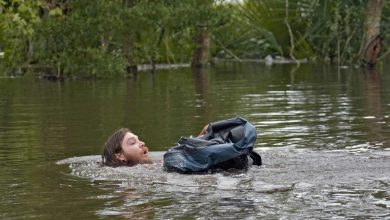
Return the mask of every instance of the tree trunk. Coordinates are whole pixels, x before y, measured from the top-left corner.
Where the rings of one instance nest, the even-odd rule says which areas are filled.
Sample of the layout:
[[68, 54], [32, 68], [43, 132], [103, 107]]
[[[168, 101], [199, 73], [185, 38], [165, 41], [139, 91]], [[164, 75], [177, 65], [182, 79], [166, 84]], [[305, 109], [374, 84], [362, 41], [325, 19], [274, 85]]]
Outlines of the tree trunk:
[[363, 66], [371, 68], [375, 66], [378, 57], [380, 52], [381, 46], [382, 37], [380, 35], [380, 25], [382, 10], [384, 6], [384, 0], [368, 0], [366, 7], [365, 19], [364, 24], [364, 36], [360, 52], [360, 59]]
[[210, 36], [208, 28], [206, 25], [203, 25], [199, 26], [197, 35], [195, 40], [196, 46], [196, 48], [193, 53], [191, 66], [197, 68], [201, 68], [207, 65], [209, 53], [209, 50]]
[[[156, 44], [156, 50], [158, 50], [160, 46], [165, 32], [165, 28], [163, 26], [160, 30], [160, 33], [159, 38]], [[156, 58], [157, 52], [153, 52], [152, 56], [151, 54], [152, 59], [151, 57], [152, 65], [152, 72], [155, 72], [156, 68], [156, 62], [157, 64]]]
[[134, 41], [132, 36], [128, 36], [123, 45], [123, 51], [125, 55], [125, 57], [127, 61], [127, 71], [129, 74], [133, 74], [134, 77], [138, 71], [138, 67], [136, 62], [134, 60], [133, 55], [134, 45]]

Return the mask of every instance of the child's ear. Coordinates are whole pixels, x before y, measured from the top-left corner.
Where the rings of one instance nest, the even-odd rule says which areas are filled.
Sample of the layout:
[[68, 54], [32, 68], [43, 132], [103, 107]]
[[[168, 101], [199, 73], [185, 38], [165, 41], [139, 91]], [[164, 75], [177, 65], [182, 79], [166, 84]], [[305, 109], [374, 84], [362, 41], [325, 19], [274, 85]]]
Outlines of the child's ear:
[[118, 160], [122, 161], [126, 161], [126, 159], [123, 153], [124, 152], [119, 152], [121, 153], [116, 153], [115, 156]]

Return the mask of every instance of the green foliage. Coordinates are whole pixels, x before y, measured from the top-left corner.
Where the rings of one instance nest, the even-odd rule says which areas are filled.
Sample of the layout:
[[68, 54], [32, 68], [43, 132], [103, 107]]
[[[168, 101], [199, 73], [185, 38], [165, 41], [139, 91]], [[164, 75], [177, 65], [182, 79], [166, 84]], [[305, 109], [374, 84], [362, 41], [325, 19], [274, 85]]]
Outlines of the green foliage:
[[[290, 56], [290, 50], [293, 49], [293, 55], [297, 58], [306, 57], [312, 55], [310, 46], [303, 37], [307, 26], [310, 21], [310, 16], [313, 10], [314, 5], [312, 0], [288, 1], [288, 9], [285, 0], [248, 0], [240, 7], [241, 17], [241, 23], [247, 26], [248, 35], [252, 37], [248, 40], [255, 46], [262, 48], [265, 53], [263, 54], [271, 54], [283, 56]], [[292, 36], [289, 35], [288, 24], [292, 31]], [[294, 44], [294, 48], [292, 48], [291, 40]]]
[[[152, 0], [110, 0], [90, 1], [86, 0], [70, 1], [51, 1], [50, 4], [43, 1], [31, 3], [31, 1], [13, 0], [7, 8], [7, 14], [1, 25], [5, 28], [6, 35], [2, 35], [0, 42], [6, 50], [8, 65], [17, 67], [27, 66], [31, 63], [40, 70], [61, 77], [82, 77], [93, 78], [97, 77], [126, 76], [126, 67], [146, 63], [164, 63], [189, 62], [193, 48], [193, 36], [199, 21], [212, 26], [214, 16], [212, 7], [213, 1], [206, 0], [202, 2], [187, 0], [156, 1]], [[12, 28], [13, 21], [21, 16], [20, 11], [26, 14], [26, 10], [30, 13], [19, 19], [17, 29]], [[6, 3], [0, 0], [2, 5]]]
[[48, 18], [43, 20], [37, 28], [37, 33], [35, 37], [36, 47], [35, 57], [36, 62], [50, 69], [58, 76], [92, 78], [97, 78], [116, 76], [125, 76], [126, 61], [124, 57], [120, 46], [108, 44], [113, 39], [113, 35], [117, 24], [121, 24], [118, 14], [119, 8], [114, 1], [100, 1], [94, 4], [89, 4], [88, 1], [82, 0], [74, 3], [72, 12], [68, 15], [62, 15], [63, 9], [57, 10], [58, 8], [51, 10]]
[[31, 40], [35, 33], [34, 25], [39, 23], [40, 19], [38, 13], [38, 7], [44, 7], [43, 1], [39, 0], [34, 1], [22, 0], [16, 0], [10, 1], [0, 0], [0, 49], [4, 50], [5, 56], [5, 63], [9, 65], [13, 69], [19, 69], [27, 64], [27, 62], [31, 55], [30, 50], [31, 45]]
[[[179, 51], [187, 49], [183, 59], [189, 60], [188, 47], [188, 43], [191, 37], [188, 31], [188, 25], [185, 19], [178, 21], [177, 17], [187, 9], [182, 7], [175, 8], [174, 4], [181, 4], [180, 1], [142, 1], [130, 8], [128, 8], [123, 20], [127, 21], [121, 31], [127, 31], [131, 33], [132, 43], [131, 47], [134, 51], [127, 55], [132, 57], [136, 63], [150, 63], [154, 60], [156, 62], [174, 62], [178, 59], [177, 54], [183, 54]], [[130, 28], [130, 31], [125, 27]], [[171, 51], [178, 51], [174, 53]]]
[[[8, 66], [8, 72], [17, 73], [23, 70], [33, 69], [61, 77], [99, 78], [120, 76], [127, 77], [127, 68], [140, 64], [171, 63], [188, 63], [195, 48], [194, 40], [199, 27], [206, 27], [211, 34], [211, 53], [212, 57], [233, 58], [263, 58], [267, 55], [325, 60], [337, 60], [340, 64], [353, 61], [359, 52], [363, 30], [363, 23], [366, 0], [346, 0], [342, 1], [322, 0], [246, 0], [237, 2], [222, 0], [102, 0], [97, 1], [83, 0], [68, 1], [64, 0], [0, 0], [0, 50], [6, 54], [0, 61]], [[386, 45], [390, 34], [389, 21], [390, 7], [387, 3], [383, 12], [382, 31]]]
[[[225, 5], [229, 12], [229, 20], [221, 31], [215, 33], [216, 38], [228, 49], [234, 54], [241, 58], [262, 58], [268, 55], [280, 56], [284, 56], [288, 57], [292, 55], [296, 58], [304, 58], [313, 56], [313, 50], [310, 44], [305, 37], [306, 30], [315, 7], [316, 1], [307, 0], [295, 1], [288, 1], [288, 9], [285, 0], [247, 0], [240, 4]], [[217, 56], [228, 57], [232, 57], [224, 50], [217, 51]], [[291, 30], [291, 37], [287, 25], [288, 24]]]
[[385, 4], [382, 14], [381, 27], [381, 34], [383, 38], [383, 43], [384, 49], [383, 53], [389, 52], [390, 50], [390, 11], [390, 4], [386, 3], [388, 4]]
[[[225, 47], [240, 58], [261, 58], [267, 55], [281, 56], [293, 58], [307, 58], [323, 60], [331, 60], [340, 62], [340, 64], [354, 61], [359, 51], [363, 33], [363, 23], [366, 1], [362, 0], [346, 0], [342, 1], [320, 0], [247, 0], [240, 4], [236, 4], [232, 5], [230, 11], [231, 17], [229, 22], [224, 30], [215, 34]], [[388, 3], [383, 14], [382, 30], [384, 34], [389, 33], [387, 26], [390, 22], [387, 15], [390, 13]], [[220, 50], [215, 55], [229, 57], [225, 51]], [[290, 26], [291, 33], [288, 31]]]
[[225, 5], [222, 9], [227, 15], [222, 23], [213, 34], [214, 38], [213, 52], [214, 56], [224, 58], [232, 58], [233, 54], [241, 58], [260, 58], [265, 56], [268, 54], [281, 54], [280, 45], [275, 41], [275, 37], [271, 32], [267, 31], [255, 22], [251, 23], [242, 9], [242, 7], [233, 4], [231, 5]]
[[189, 62], [193, 48], [193, 38], [198, 22], [207, 22], [211, 27], [215, 22], [215, 15], [211, 0], [206, 0], [202, 3], [190, 0], [179, 0], [163, 1], [143, 0], [135, 1], [103, 0], [96, 2], [85, 0], [72, 1], [70, 14], [64, 15], [60, 12], [64, 9], [55, 8], [50, 10], [48, 19], [43, 19], [41, 24], [36, 26], [37, 32], [35, 39], [38, 45], [35, 55], [36, 62], [46, 66], [50, 66], [57, 75], [62, 76], [97, 77], [126, 76], [126, 66], [148, 63], [166, 63]]
[[305, 36], [313, 47], [317, 55], [323, 58], [331, 60], [336, 60], [341, 63], [346, 62], [351, 62], [356, 56], [358, 54], [363, 34], [363, 23], [365, 7], [365, 1], [361, 0], [354, 0], [336, 1], [324, 0], [317, 3], [314, 12], [306, 31]]

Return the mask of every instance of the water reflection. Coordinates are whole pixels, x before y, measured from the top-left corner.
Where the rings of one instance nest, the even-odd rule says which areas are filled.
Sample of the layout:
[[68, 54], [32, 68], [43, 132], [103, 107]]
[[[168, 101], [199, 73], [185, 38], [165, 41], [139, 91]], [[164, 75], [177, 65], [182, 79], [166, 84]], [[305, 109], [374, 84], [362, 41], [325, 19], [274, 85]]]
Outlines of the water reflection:
[[204, 123], [202, 124], [206, 124], [210, 121], [208, 121], [212, 116], [212, 111], [210, 111], [212, 104], [212, 100], [210, 99], [209, 78], [210, 72], [209, 74], [209, 69], [205, 68], [193, 68], [192, 70], [194, 81], [195, 87], [196, 103], [196, 108], [198, 108], [198, 115], [194, 116], [196, 117]]
[[383, 145], [386, 140], [384, 136], [383, 126], [386, 125], [386, 121], [384, 119], [381, 95], [382, 97], [380, 81], [380, 76], [376, 69], [369, 69], [364, 71], [363, 76], [363, 87], [366, 94], [366, 103], [365, 105], [367, 109], [367, 116], [363, 117], [365, 118], [369, 127], [367, 134], [369, 141], [379, 146]]
[[[96, 219], [96, 214], [100, 217], [157, 218], [204, 218], [208, 216], [223, 218], [309, 218], [313, 216], [356, 218], [385, 218], [389, 207], [389, 178], [390, 120], [390, 75], [385, 72], [388, 67], [373, 73], [365, 73], [353, 68], [338, 70], [329, 66], [313, 65], [303, 65], [293, 70], [294, 66], [286, 65], [267, 67], [256, 64], [223, 63], [195, 73], [190, 69], [164, 70], [153, 73], [139, 73], [137, 77], [129, 80], [71, 81], [56, 83], [31, 79], [0, 79], [0, 196], [3, 204], [0, 208], [0, 218], [11, 218], [67, 219], [71, 218]], [[206, 122], [229, 118], [239, 114], [255, 124], [259, 135], [256, 147], [262, 152], [265, 165], [245, 173], [185, 176], [161, 172], [161, 163], [154, 166], [117, 169], [103, 168], [88, 159], [81, 163], [74, 162], [64, 165], [53, 165], [60, 159], [99, 154], [108, 135], [120, 127], [128, 127], [146, 141], [152, 151], [164, 151], [174, 144], [180, 137], [198, 133]]]

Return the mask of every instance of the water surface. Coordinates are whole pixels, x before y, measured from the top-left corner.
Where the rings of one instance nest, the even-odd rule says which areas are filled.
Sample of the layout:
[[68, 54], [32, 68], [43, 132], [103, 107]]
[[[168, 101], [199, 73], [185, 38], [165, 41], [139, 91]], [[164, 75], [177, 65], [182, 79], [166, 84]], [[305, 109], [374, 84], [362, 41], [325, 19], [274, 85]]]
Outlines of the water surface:
[[[78, 81], [53, 82], [31, 79], [0, 78], [0, 218], [11, 219], [66, 219], [127, 218], [132, 219], [205, 218], [313, 218], [343, 217], [348, 218], [390, 218], [390, 193], [389, 189], [390, 147], [390, 77], [387, 65], [375, 72], [364, 72], [353, 67], [339, 70], [327, 66], [313, 65], [304, 65], [299, 68], [288, 65], [267, 67], [257, 64], [222, 63], [200, 72], [193, 72], [189, 69], [163, 70], [156, 73], [139, 73], [137, 78], [124, 80]], [[206, 123], [236, 116], [243, 116], [255, 125], [259, 134], [255, 149], [263, 155], [264, 166], [251, 168], [246, 172], [222, 173], [210, 175], [181, 175], [162, 172], [160, 156], [182, 136], [197, 134]], [[157, 161], [154, 165], [112, 169], [100, 166], [98, 162], [103, 143], [111, 133], [121, 127], [128, 127], [147, 143]]]

